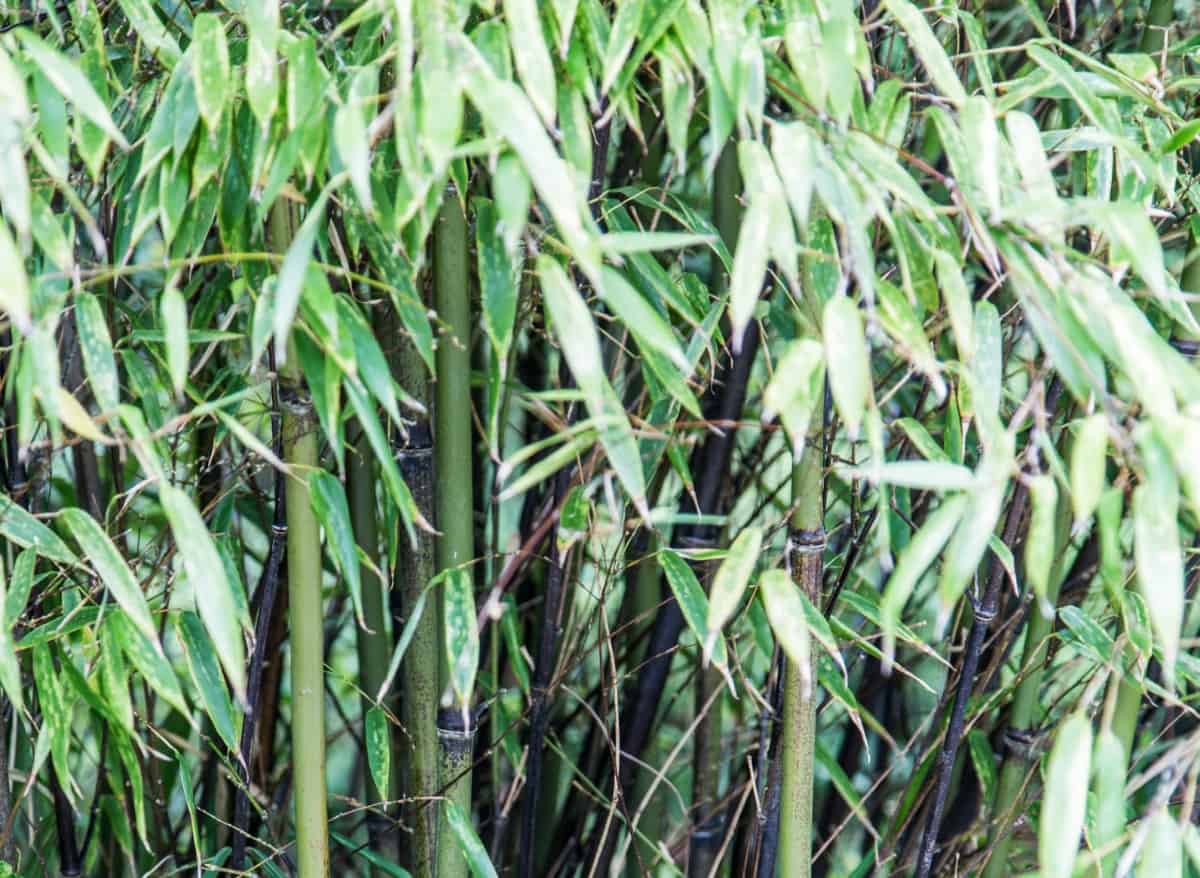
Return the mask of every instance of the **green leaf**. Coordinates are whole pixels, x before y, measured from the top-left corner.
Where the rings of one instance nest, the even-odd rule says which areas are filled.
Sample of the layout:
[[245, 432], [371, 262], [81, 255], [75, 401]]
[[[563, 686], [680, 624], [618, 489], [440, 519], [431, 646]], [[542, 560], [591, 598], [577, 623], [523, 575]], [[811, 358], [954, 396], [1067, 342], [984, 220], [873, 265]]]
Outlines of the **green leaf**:
[[1108, 435], [1107, 417], [1102, 413], [1096, 413], [1084, 419], [1080, 424], [1071, 449], [1070, 468], [1070, 478], [1074, 519], [1077, 527], [1087, 520], [1096, 508], [1104, 489]]
[[106, 105], [87, 78], [77, 66], [45, 43], [28, 28], [17, 28], [16, 34], [29, 56], [58, 91], [69, 99], [80, 114], [100, 129], [123, 149], [128, 149], [129, 145], [122, 133], [113, 123]]
[[[15, 618], [8, 615], [8, 598], [12, 593], [4, 581], [2, 566], [0, 566], [0, 605], [4, 606], [6, 619], [0, 620], [0, 684], [10, 700], [16, 716], [20, 716], [23, 708], [23, 691], [21, 681], [21, 670], [16, 656], [12, 633], [12, 625]], [[14, 569], [14, 580], [18, 573]]]
[[151, 0], [119, 0], [119, 4], [126, 17], [144, 44], [154, 54], [155, 58], [169, 68], [173, 67], [180, 59], [181, 53], [177, 42], [156, 15]]
[[1149, 829], [1141, 849], [1135, 874], [1136, 878], [1180, 878], [1184, 875], [1183, 860], [1184, 847], [1182, 841], [1179, 824], [1172, 816], [1169, 810], [1165, 806], [1159, 808], [1149, 821]]
[[106, 617], [105, 623], [110, 629], [113, 641], [120, 646], [121, 650], [154, 691], [158, 693], [166, 702], [185, 716], [191, 715], [182, 693], [176, 674], [160, 648], [141, 634], [123, 614], [112, 613]]
[[1003, 507], [1007, 484], [1005, 480], [992, 478], [985, 481], [969, 493], [967, 506], [960, 522], [947, 547], [939, 581], [939, 589], [943, 612], [948, 612], [972, 579], [989, 543]]
[[17, 557], [12, 570], [12, 575], [3, 604], [3, 620], [1, 624], [4, 628], [11, 629], [17, 622], [23, 613], [28, 602], [34, 583], [34, 570], [38, 552], [31, 548], [22, 551]]
[[587, 306], [561, 266], [545, 254], [538, 258], [537, 269], [543, 293], [562, 352], [579, 387], [585, 395], [589, 411], [601, 426], [600, 438], [612, 465], [631, 500], [643, 518], [649, 519], [644, 476], [638, 448], [622, 404], [610, 384], [605, 373], [597, 333]]
[[1074, 714], [1059, 727], [1046, 769], [1046, 780], [1042, 803], [1042, 814], [1053, 815], [1053, 820], [1041, 820], [1038, 836], [1038, 860], [1043, 878], [1068, 878], [1072, 873], [1084, 824], [1092, 745], [1092, 729], [1089, 720], [1081, 714]]
[[518, 298], [518, 264], [510, 257], [511, 250], [504, 245], [501, 223], [493, 202], [486, 199], [476, 198], [475, 203], [478, 268], [482, 305], [481, 312], [484, 328], [495, 350], [503, 376], [513, 338]]
[[1200, 119], [1192, 119], [1182, 125], [1159, 146], [1159, 154], [1164, 155], [1169, 155], [1182, 149], [1188, 145], [1200, 135]]
[[1053, 475], [1041, 474], [1029, 479], [1028, 487], [1031, 504], [1031, 516], [1024, 547], [1024, 563], [1025, 575], [1039, 601], [1042, 614], [1048, 617], [1053, 616], [1054, 608], [1048, 599], [1050, 573], [1057, 555], [1055, 535], [1058, 492]]
[[[374, 209], [370, 177], [371, 156], [366, 121], [363, 109], [357, 102], [357, 89], [352, 87], [345, 101], [336, 112], [333, 125], [334, 142], [342, 162], [349, 172], [350, 180], [362, 209], [370, 216]], [[370, 73], [364, 69], [359, 75]]]
[[859, 310], [852, 300], [844, 296], [835, 296], [826, 303], [822, 323], [822, 329], [830, 386], [834, 402], [851, 438], [857, 437], [863, 414], [869, 402], [872, 390], [869, 353]]
[[324, 207], [334, 187], [336, 176], [322, 191], [310, 208], [289, 246], [279, 271], [275, 292], [273, 327], [277, 365], [286, 361], [288, 335], [301, 299], [317, 233], [324, 216]]
[[119, 381], [107, 322], [97, 299], [91, 293], [79, 293], [76, 297], [76, 320], [83, 361], [94, 397], [102, 412], [113, 412], [119, 404]]
[[[542, 126], [528, 97], [515, 85], [497, 80], [479, 57], [469, 70], [463, 72], [464, 88], [490, 131], [507, 141], [517, 153], [534, 187], [541, 197], [580, 267], [593, 283], [599, 283], [599, 248], [593, 223], [586, 216], [578, 188], [570, 171]], [[500, 194], [496, 193], [498, 201], [503, 202]]]
[[161, 485], [160, 501], [165, 512], [181, 556], [185, 573], [194, 593], [197, 609], [211, 637], [218, 656], [239, 701], [245, 701], [246, 671], [242, 627], [249, 628], [249, 621], [238, 610], [239, 605], [214, 542], [192, 500], [186, 493], [170, 485]]
[[215, 14], [206, 12], [197, 16], [193, 23], [193, 42], [189, 50], [194, 68], [197, 103], [202, 117], [211, 134], [215, 134], [228, 99], [231, 85], [229, 51], [221, 19]]
[[890, 668], [894, 656], [896, 636], [904, 607], [921, 577], [935, 561], [961, 520], [969, 499], [962, 493], [944, 499], [902, 550], [885, 588], [880, 605], [880, 624], [884, 637], [885, 668]]
[[474, 688], [476, 671], [479, 663], [479, 639], [472, 579], [469, 570], [459, 567], [446, 571], [443, 587], [444, 591], [444, 643], [446, 659], [450, 670], [450, 686], [455, 696], [457, 704], [464, 714], [468, 712]]
[[433, 528], [421, 513], [397, 466], [396, 460], [376, 413], [375, 408], [353, 382], [345, 382], [344, 388], [359, 423], [378, 461], [385, 486], [400, 512], [411, 542], [416, 540], [415, 525], [432, 532]]
[[46, 644], [38, 644], [33, 651], [32, 668], [38, 696], [38, 701], [45, 728], [49, 730], [53, 768], [68, 799], [73, 801], [75, 788], [70, 771], [69, 760], [72, 710], [61, 680], [56, 672], [50, 646]]
[[784, 570], [770, 570], [760, 577], [759, 588], [770, 625], [781, 647], [799, 673], [802, 693], [807, 697], [812, 691], [814, 669], [810, 641], [810, 631], [807, 623], [799, 587], [793, 582], [790, 575]]
[[709, 601], [703, 638], [705, 663], [711, 657], [715, 643], [727, 621], [732, 617], [749, 582], [760, 555], [763, 535], [760, 528], [748, 527], [740, 533], [731, 546], [726, 557], [718, 568], [710, 586]]
[[906, 0], [885, 0], [884, 5], [897, 20], [905, 32], [915, 53], [924, 66], [934, 84], [943, 95], [955, 104], [963, 104], [967, 99], [967, 95], [947, 55], [921, 10]]
[[526, 92], [544, 123], [548, 126], [553, 125], [557, 103], [555, 71], [550, 53], [545, 43], [539, 16], [537, 0], [504, 0], [504, 10], [515, 65]]
[[[689, 564], [674, 551], [667, 549], [660, 552], [659, 561], [675, 599], [689, 628], [702, 645], [706, 642], [707, 621], [709, 613], [709, 606], [704, 591]], [[726, 645], [722, 638], [714, 637], [711, 653], [713, 664], [725, 674], [728, 680]]]
[[1127, 201], [1094, 201], [1086, 203], [1086, 211], [1092, 220], [1105, 234], [1111, 242], [1110, 262], [1116, 263], [1129, 262], [1154, 294], [1161, 298], [1169, 295], [1162, 250], [1158, 235], [1143, 206]]
[[374, 705], [367, 711], [364, 730], [368, 763], [375, 788], [384, 799], [388, 799], [391, 746], [388, 718], [381, 707]]
[[753, 314], [765, 282], [768, 259], [768, 238], [770, 215], [766, 205], [753, 201], [743, 220], [736, 247], [730, 283], [730, 320], [732, 325], [735, 351], [740, 349], [743, 336]]
[[1172, 684], [1184, 612], [1184, 587], [1183, 560], [1178, 531], [1178, 488], [1164, 479], [1153, 478], [1134, 489], [1132, 507], [1137, 582], [1148, 607], [1156, 642], [1162, 652], [1163, 677], [1169, 688]]
[[602, 270], [603, 283], [599, 290], [601, 298], [610, 309], [629, 328], [641, 346], [664, 355], [678, 367], [685, 370], [689, 368], [689, 362], [669, 324], [625, 278], [622, 274], [606, 265]]
[[455, 802], [448, 798], [442, 798], [442, 807], [448, 824], [454, 834], [460, 850], [466, 859], [472, 873], [477, 878], [497, 878], [497, 873], [488, 856], [486, 849], [471, 825], [469, 819]]
[[144, 593], [116, 546], [92, 516], [76, 507], [61, 512], [61, 518], [112, 595], [128, 615], [135, 627], [155, 645], [158, 641], [157, 629], [152, 618]]
[[343, 487], [340, 481], [324, 470], [317, 470], [309, 474], [308, 485], [312, 506], [325, 533], [332, 557], [350, 592], [358, 623], [361, 627], [366, 628], [362, 605], [362, 590], [357, 545], [351, 523], [349, 508]]
[[790, 342], [763, 394], [763, 418], [768, 420], [778, 414], [792, 442], [793, 459], [798, 459], [803, 449], [813, 412], [824, 397], [824, 351], [821, 344], [811, 339]]
[[198, 615], [188, 610], [175, 615], [175, 629], [181, 643], [189, 673], [216, 731], [230, 752], [238, 752], [239, 743], [234, 721], [234, 712], [211, 640]]
[[190, 355], [189, 351], [188, 320], [187, 306], [183, 296], [175, 286], [168, 286], [163, 292], [160, 302], [160, 311], [164, 329], [168, 369], [176, 396], [181, 397], [187, 380]]
[[245, 68], [246, 90], [251, 108], [263, 130], [267, 129], [274, 114], [277, 102], [279, 86], [278, 63], [276, 52], [279, 29], [279, 0], [256, 0], [245, 5], [245, 15], [248, 35]]
[[0, 495], [0, 535], [23, 548], [33, 547], [39, 555], [50, 560], [73, 566], [78, 565], [79, 561], [75, 555], [57, 535], [23, 508], [4, 495]]
[[6, 282], [0, 285], [0, 307], [23, 334], [28, 334], [32, 329], [29, 289], [24, 263], [16, 243], [13, 239], [7, 225], [0, 222], [0, 273], [6, 278]]

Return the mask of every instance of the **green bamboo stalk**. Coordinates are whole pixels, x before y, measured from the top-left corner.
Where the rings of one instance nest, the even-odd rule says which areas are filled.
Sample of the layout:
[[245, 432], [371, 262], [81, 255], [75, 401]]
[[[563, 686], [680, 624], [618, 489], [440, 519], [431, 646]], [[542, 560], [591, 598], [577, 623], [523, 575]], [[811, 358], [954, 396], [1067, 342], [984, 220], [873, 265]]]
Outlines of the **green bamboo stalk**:
[[[386, 625], [383, 584], [373, 570], [364, 567], [362, 578], [362, 602], [365, 627], [356, 626], [359, 679], [363, 717], [374, 705], [374, 698], [384, 681], [391, 651]], [[372, 450], [360, 430], [347, 464], [348, 497], [351, 520], [357, 544], [367, 557], [379, 563], [379, 536]], [[387, 833], [387, 819], [382, 813], [371, 812], [368, 817], [368, 830], [372, 849], [391, 860], [397, 858], [395, 833]], [[392, 798], [390, 790], [377, 788], [370, 771], [365, 771], [366, 802], [370, 804], [385, 802]]]
[[[322, 565], [319, 527], [311, 503], [305, 475], [318, 465], [317, 425], [311, 398], [304, 384], [296, 353], [292, 350], [279, 374], [283, 413], [282, 428], [284, 462], [299, 475], [286, 490], [287, 546], [292, 704], [292, 753], [296, 840], [296, 861], [300, 878], [325, 878], [329, 873], [328, 829], [326, 795], [323, 656], [324, 642], [321, 579]], [[277, 250], [285, 250], [295, 230], [291, 207], [280, 201], [270, 213], [270, 245]]]
[[[436, 542], [436, 559], [439, 572], [461, 567], [470, 574], [468, 564], [474, 556], [474, 523], [470, 367], [470, 288], [466, 217], [456, 192], [448, 188], [434, 230], [434, 303], [443, 331], [437, 346], [436, 362], [434, 454], [438, 488], [435, 492], [436, 525], [441, 533]], [[440, 781], [444, 796], [457, 804], [465, 815], [471, 815], [471, 741], [474, 729], [463, 725], [461, 711], [449, 710], [438, 714], [438, 737], [441, 748]], [[437, 878], [466, 878], [467, 861], [452, 838], [446, 819], [438, 821]], [[448, 661], [442, 655], [439, 688], [445, 692], [449, 679]]]
[[1161, 52], [1166, 45], [1167, 31], [1174, 19], [1174, 0], [1152, 0], [1140, 44], [1140, 51], [1154, 55]]
[[[814, 659], [806, 670], [789, 661], [785, 671], [781, 745], [782, 781], [778, 837], [777, 874], [794, 878], [808, 878], [811, 873], [813, 826], [813, 791], [817, 705], [816, 666]], [[821, 606], [821, 586], [825, 540], [823, 495], [822, 438], [824, 399], [812, 414], [813, 429], [807, 439], [804, 450], [793, 471], [792, 483], [793, 511], [790, 524], [788, 559], [794, 582], [817, 607]], [[805, 693], [801, 675], [807, 675], [812, 682]]]
[[[1054, 615], [1046, 616], [1036, 604], [1030, 611], [1020, 657], [1021, 676], [1010, 709], [1007, 736], [1017, 742], [1035, 727], [1040, 709], [1039, 697]], [[1011, 815], [1024, 791], [1029, 768], [1029, 756], [1010, 747], [1003, 760], [992, 811], [998, 821], [993, 823], [994, 848], [984, 873], [984, 878], [1002, 878], [1007, 874], [1011, 837], [1007, 830]], [[1059, 554], [1052, 576], [1047, 584], [1046, 603], [1055, 608], [1060, 590], [1069, 570], [1066, 556]], [[1071, 523], [1070, 504], [1061, 504], [1058, 511], [1059, 517], [1055, 542], [1057, 546], [1066, 542]]]

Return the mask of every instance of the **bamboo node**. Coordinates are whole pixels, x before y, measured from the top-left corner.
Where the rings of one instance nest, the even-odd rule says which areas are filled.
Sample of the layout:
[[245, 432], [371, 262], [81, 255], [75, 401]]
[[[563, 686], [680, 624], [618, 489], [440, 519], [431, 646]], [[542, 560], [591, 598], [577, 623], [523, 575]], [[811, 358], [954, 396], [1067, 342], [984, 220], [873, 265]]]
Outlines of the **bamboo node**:
[[816, 529], [800, 529], [792, 530], [789, 534], [785, 550], [789, 558], [795, 555], [802, 556], [822, 554], [827, 544], [824, 528]]

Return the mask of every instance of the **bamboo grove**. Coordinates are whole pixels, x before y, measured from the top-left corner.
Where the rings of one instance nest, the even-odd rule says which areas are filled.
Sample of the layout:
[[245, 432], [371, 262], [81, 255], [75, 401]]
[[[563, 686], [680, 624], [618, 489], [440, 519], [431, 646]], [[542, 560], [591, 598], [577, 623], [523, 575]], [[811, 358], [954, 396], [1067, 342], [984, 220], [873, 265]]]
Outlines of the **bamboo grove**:
[[1200, 612], [1194, 556], [1200, 536], [1200, 10], [1194, 0], [362, 0], [0, 0], [0, 606], [0, 876], [462, 876], [1200, 876]]

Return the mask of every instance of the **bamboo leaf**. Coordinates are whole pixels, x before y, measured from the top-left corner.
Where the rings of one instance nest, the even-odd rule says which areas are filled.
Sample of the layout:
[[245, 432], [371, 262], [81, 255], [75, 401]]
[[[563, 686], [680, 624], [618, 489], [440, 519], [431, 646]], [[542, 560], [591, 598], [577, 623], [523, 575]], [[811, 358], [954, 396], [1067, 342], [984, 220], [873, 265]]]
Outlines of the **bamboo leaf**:
[[[702, 645], [706, 643], [707, 620], [709, 615], [709, 605], [703, 589], [688, 563], [675, 552], [668, 549], [660, 553], [659, 560], [675, 599], [690, 630]], [[727, 668], [728, 659], [724, 639], [718, 636], [712, 640], [711, 660], [726, 678], [732, 692], [734, 687]]]
[[555, 73], [551, 55], [544, 41], [536, 0], [504, 0], [504, 8], [515, 66], [527, 93], [543, 122], [548, 126], [553, 125], [557, 103]]
[[[0, 684], [11, 703], [16, 716], [20, 716], [23, 708], [24, 700], [21, 678], [21, 671], [15, 651], [12, 632], [12, 624], [16, 617], [8, 614], [8, 599], [13, 592], [4, 581], [2, 565], [0, 565], [0, 603], [5, 609], [5, 619], [0, 620]], [[18, 571], [14, 570], [14, 580]]]
[[267, 130], [276, 108], [279, 87], [278, 64], [276, 53], [279, 31], [279, 0], [259, 0], [245, 5], [244, 10], [248, 34], [245, 70], [247, 96], [252, 110], [262, 129]]
[[212, 640], [218, 656], [239, 701], [245, 701], [246, 672], [242, 628], [249, 628], [249, 620], [237, 609], [243, 602], [236, 599], [215, 544], [191, 498], [180, 490], [169, 485], [161, 485], [160, 499], [179, 550], [188, 580], [194, 591], [197, 609]]
[[760, 555], [762, 543], [762, 532], [760, 528], [748, 527], [739, 534], [730, 548], [728, 554], [717, 570], [711, 583], [703, 640], [703, 651], [705, 663], [711, 658], [715, 642], [720, 636], [721, 630], [734, 613], [749, 582]]
[[66, 509], [61, 514], [61, 518], [112, 595], [129, 616], [131, 622], [153, 645], [158, 643], [158, 635], [144, 593], [116, 546], [96, 521], [87, 513], [80, 509]]
[[214, 13], [200, 13], [193, 22], [193, 43], [189, 50], [194, 68], [197, 104], [211, 136], [218, 130], [219, 121], [229, 98], [230, 86], [230, 62], [227, 42], [220, 18]]
[[472, 873], [477, 878], [497, 878], [497, 873], [488, 856], [486, 849], [458, 804], [451, 799], [445, 798], [442, 802], [442, 808], [460, 850], [466, 859]]
[[1135, 874], [1137, 878], [1180, 878], [1184, 875], [1183, 860], [1184, 846], [1182, 842], [1179, 823], [1173, 818], [1167, 808], [1162, 807], [1149, 819], [1149, 829], [1139, 857]]
[[735, 350], [740, 350], [741, 340], [752, 317], [765, 281], [768, 259], [768, 236], [770, 216], [766, 205], [760, 202], [753, 202], [746, 213], [738, 238], [730, 282], [730, 320], [732, 324]]
[[107, 107], [89, 80], [76, 65], [53, 49], [27, 28], [18, 28], [16, 34], [26, 52], [41, 71], [59, 92], [68, 98], [82, 116], [95, 125], [123, 149], [128, 149], [129, 145], [122, 133], [113, 123]]
[[799, 589], [785, 570], [771, 570], [760, 576], [759, 588], [770, 625], [781, 647], [800, 676], [802, 691], [806, 696], [811, 693], [813, 682], [813, 664], [810, 641], [810, 630], [807, 623]]
[[537, 265], [538, 275], [556, 335], [572, 374], [585, 396], [591, 416], [601, 422], [600, 438], [614, 470], [638, 511], [645, 519], [649, 519], [644, 478], [639, 452], [623, 408], [604, 372], [598, 337], [587, 306], [560, 265], [546, 255], [539, 257]]
[[1057, 554], [1055, 536], [1058, 491], [1054, 477], [1047, 474], [1031, 477], [1028, 487], [1031, 504], [1031, 516], [1024, 547], [1024, 566], [1026, 578], [1038, 599], [1042, 614], [1051, 618], [1055, 609], [1048, 599], [1050, 573]]
[[365, 727], [365, 735], [368, 764], [376, 790], [386, 799], [388, 795], [389, 786], [391, 745], [387, 717], [383, 710], [378, 705], [374, 705], [366, 712]]
[[1077, 527], [1089, 518], [1098, 505], [1105, 486], [1106, 453], [1108, 441], [1108, 428], [1106, 416], [1100, 412], [1082, 420], [1071, 450], [1070, 477], [1074, 517]]
[[664, 355], [678, 367], [685, 370], [689, 369], [689, 362], [669, 324], [621, 274], [606, 265], [602, 270], [603, 283], [599, 290], [602, 300], [622, 321], [638, 339], [639, 345]]
[[341, 482], [329, 473], [322, 470], [311, 472], [308, 478], [309, 494], [314, 511], [325, 533], [332, 557], [349, 590], [359, 627], [367, 628], [362, 605], [362, 587], [357, 546], [351, 523], [347, 499]]
[[1137, 582], [1148, 607], [1156, 641], [1163, 654], [1163, 674], [1168, 686], [1172, 684], [1184, 611], [1183, 559], [1179, 541], [1177, 518], [1178, 512], [1178, 495], [1175, 487], [1156, 479], [1134, 488], [1132, 506]]
[[839, 414], [845, 423], [850, 437], [856, 439], [863, 414], [870, 399], [872, 386], [869, 353], [859, 310], [852, 300], [843, 296], [835, 296], [825, 304], [822, 328], [831, 392]]
[[334, 186], [332, 180], [314, 202], [292, 240], [280, 268], [275, 290], [273, 321], [277, 363], [282, 364], [286, 359], [287, 338], [300, 301], [317, 233], [324, 216], [324, 208]]
[[0, 535], [24, 548], [34, 548], [42, 557], [68, 565], [78, 565], [78, 559], [57, 535], [23, 508], [12, 501], [9, 497], [0, 495]]
[[189, 359], [188, 317], [186, 303], [181, 293], [173, 286], [168, 286], [163, 292], [160, 302], [160, 312], [163, 323], [166, 346], [168, 369], [176, 396], [181, 397], [187, 380]]
[[450, 669], [450, 686], [458, 706], [466, 714], [469, 709], [474, 688], [476, 671], [479, 663], [479, 637], [476, 620], [475, 604], [471, 574], [466, 568], [453, 568], [445, 572], [444, 587], [444, 641], [446, 658]]
[[921, 11], [907, 0], [885, 0], [885, 6], [896, 19], [904, 30], [914, 51], [921, 61], [938, 90], [953, 103], [962, 105], [967, 99], [967, 95], [944, 49]]
[[119, 4], [129, 22], [145, 45], [154, 53], [155, 57], [168, 67], [172, 67], [179, 61], [181, 54], [178, 44], [158, 18], [154, 11], [154, 7], [149, 0], [119, 0]]
[[198, 615], [189, 611], [185, 611], [176, 615], [174, 621], [176, 633], [183, 647], [184, 655], [190, 675], [206, 711], [213, 723], [213, 727], [230, 752], [237, 752], [239, 745], [234, 719], [234, 712], [211, 640]]
[[119, 381], [108, 326], [98, 301], [91, 293], [80, 293], [76, 298], [76, 318], [83, 361], [94, 397], [102, 412], [113, 412], [119, 404]]
[[968, 499], [965, 494], [957, 494], [944, 499], [902, 550], [885, 588], [880, 605], [880, 627], [884, 636], [885, 668], [889, 668], [894, 657], [896, 634], [899, 629], [901, 614], [919, 580], [937, 558], [957, 527], [967, 507]]
[[23, 334], [29, 334], [32, 329], [28, 280], [22, 258], [6, 224], [0, 223], [0, 271], [7, 280], [0, 287], [0, 307]]
[[1084, 821], [1092, 746], [1092, 729], [1087, 717], [1077, 714], [1066, 720], [1057, 733], [1047, 766], [1043, 808], [1044, 813], [1054, 815], [1054, 819], [1042, 821], [1039, 832], [1038, 855], [1040, 874], [1048, 878], [1068, 878], [1072, 873]]
[[177, 676], [161, 650], [147, 638], [122, 614], [110, 614], [104, 623], [110, 627], [113, 642], [117, 644], [133, 666], [159, 696], [185, 716], [190, 716], [190, 711], [184, 699]]

